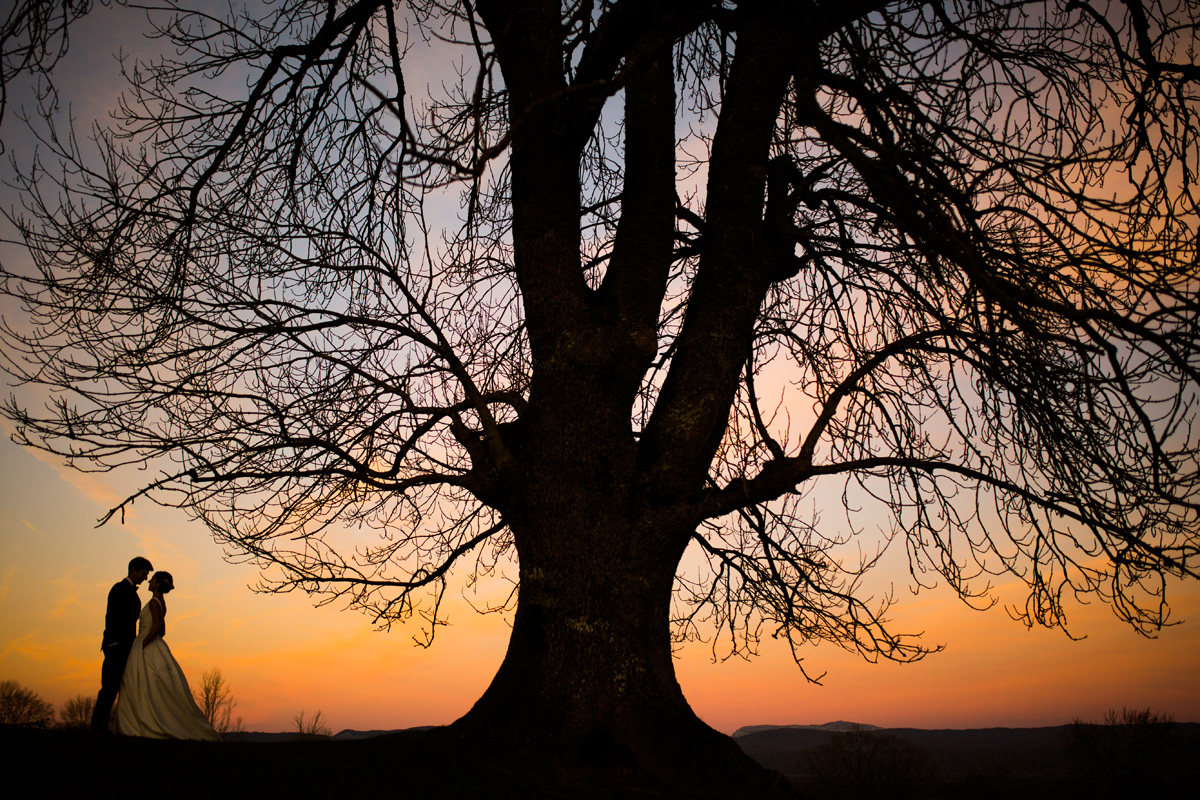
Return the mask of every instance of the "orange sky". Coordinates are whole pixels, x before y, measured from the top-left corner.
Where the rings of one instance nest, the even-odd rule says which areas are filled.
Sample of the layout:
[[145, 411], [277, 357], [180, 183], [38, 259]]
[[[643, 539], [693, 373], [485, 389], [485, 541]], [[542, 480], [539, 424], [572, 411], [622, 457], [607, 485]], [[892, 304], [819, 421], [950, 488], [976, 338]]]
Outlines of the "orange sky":
[[[98, 690], [105, 596], [132, 556], [141, 554], [174, 574], [178, 589], [169, 596], [168, 642], [193, 682], [210, 666], [221, 667], [239, 703], [237, 711], [251, 730], [285, 730], [299, 711], [322, 711], [333, 730], [391, 728], [448, 723], [466, 711], [487, 685], [502, 657], [508, 636], [504, 618], [478, 616], [460, 599], [450, 605], [451, 624], [428, 651], [412, 645], [413, 628], [376, 633], [365, 616], [331, 607], [315, 609], [304, 595], [257, 595], [246, 587], [257, 579], [252, 567], [227, 564], [203, 527], [174, 512], [141, 503], [125, 519], [97, 530], [93, 525], [145, 472], [110, 477], [80, 475], [49, 458], [8, 444], [9, 428], [0, 425], [0, 680], [15, 679], [55, 703]], [[1099, 719], [1108, 707], [1151, 707], [1185, 721], [1200, 721], [1200, 584], [1175, 587], [1176, 617], [1190, 623], [1166, 630], [1157, 641], [1144, 639], [1117, 621], [1106, 607], [1095, 605], [1073, 611], [1074, 632], [1090, 637], [1074, 643], [1058, 631], [1026, 630], [997, 608], [984, 613], [970, 611], [948, 592], [928, 592], [914, 598], [899, 588], [898, 630], [926, 630], [929, 642], [946, 643], [946, 650], [914, 665], [870, 665], [829, 645], [811, 648], [805, 663], [813, 675], [828, 671], [823, 687], [806, 683], [785, 649], [765, 642], [760, 658], [712, 663], [704, 644], [683, 649], [676, 669], [685, 692], [700, 716], [722, 732], [753, 724], [819, 723], [843, 719], [884, 726], [953, 727], [1056, 725], [1076, 717]], [[130, 17], [102, 7], [71, 35], [71, 52], [55, 79], [80, 121], [103, 116], [120, 87], [109, 53], [137, 44], [126, 35]], [[7, 120], [4, 133], [11, 152], [19, 152], [21, 143], [10, 138], [13, 128]]]
[[[464, 713], [483, 691], [503, 656], [508, 634], [503, 618], [478, 616], [457, 598], [451, 608], [451, 623], [429, 650], [413, 645], [413, 627], [376, 633], [364, 615], [331, 607], [315, 609], [304, 595], [258, 595], [246, 588], [256, 578], [253, 568], [225, 563], [205, 530], [179, 513], [141, 504], [122, 524], [93, 527], [117, 493], [109, 478], [76, 474], [44, 456], [3, 443], [0, 452], [0, 679], [15, 679], [55, 703], [98, 689], [105, 594], [133, 555], [142, 554], [174, 574], [178, 589], [169, 596], [168, 642], [193, 682], [208, 667], [220, 666], [233, 689], [248, 729], [285, 731], [298, 711], [321, 710], [333, 728], [384, 729], [447, 723]], [[1055, 725], [1077, 717], [1097, 720], [1109, 707], [1151, 707], [1183, 721], [1200, 721], [1200, 682], [1195, 679], [1200, 643], [1200, 588], [1192, 583], [1176, 594], [1178, 615], [1191, 621], [1148, 641], [1120, 624], [1105, 606], [1077, 609], [1073, 622], [1088, 639], [1073, 643], [1058, 631], [1026, 630], [1001, 611], [971, 612], [947, 593], [903, 594], [895, 615], [904, 630], [926, 630], [929, 641], [946, 643], [946, 650], [914, 665], [870, 665], [829, 645], [811, 648], [806, 664], [814, 674], [829, 671], [821, 687], [806, 683], [783, 649], [765, 644], [760, 658], [712, 664], [705, 645], [685, 647], [676, 665], [682, 687], [699, 715], [722, 732], [753, 724], [817, 724], [841, 718], [881, 726], [955, 727]]]

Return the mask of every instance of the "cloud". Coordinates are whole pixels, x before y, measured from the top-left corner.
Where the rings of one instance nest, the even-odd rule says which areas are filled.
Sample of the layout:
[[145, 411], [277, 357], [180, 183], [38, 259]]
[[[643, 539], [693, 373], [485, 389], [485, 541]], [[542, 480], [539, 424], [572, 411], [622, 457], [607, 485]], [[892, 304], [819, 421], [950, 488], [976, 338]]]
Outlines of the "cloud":
[[[101, 506], [106, 510], [115, 506], [121, 501], [122, 497], [107, 481], [104, 476], [98, 473], [89, 473], [81, 472], [64, 464], [62, 456], [34, 448], [18, 448], [46, 465], [61, 479], [71, 486], [85, 498]], [[0, 420], [0, 431], [10, 435], [13, 431], [13, 426], [6, 420]]]
[[39, 661], [44, 661], [54, 656], [54, 649], [47, 646], [42, 638], [40, 629], [36, 629], [27, 635], [11, 640], [0, 652], [0, 663], [11, 656], [22, 656]]
[[62, 577], [49, 581], [47, 585], [54, 588], [52, 594], [57, 600], [57, 604], [46, 613], [51, 619], [61, 619], [77, 605], [82, 593], [80, 582], [75, 577], [77, 569]]

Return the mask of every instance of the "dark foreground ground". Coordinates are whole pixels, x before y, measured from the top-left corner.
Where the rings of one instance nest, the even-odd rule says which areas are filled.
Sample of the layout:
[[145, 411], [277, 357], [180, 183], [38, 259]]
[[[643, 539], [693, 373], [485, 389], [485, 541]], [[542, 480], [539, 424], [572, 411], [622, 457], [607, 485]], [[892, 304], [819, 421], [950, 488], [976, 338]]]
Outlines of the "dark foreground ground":
[[[482, 752], [457, 753], [437, 731], [407, 731], [358, 740], [182, 742], [111, 737], [98, 739], [84, 732], [0, 726], [1, 787], [4, 797], [104, 796], [106, 786], [121, 797], [221, 800], [236, 798], [488, 798], [671, 799], [682, 797], [626, 774], [600, 771], [553, 773], [531, 758], [518, 765]], [[830, 741], [830, 732], [782, 729], [739, 737], [739, 745], [760, 763], [787, 775], [806, 797], [905, 797], [935, 800], [955, 798], [1035, 800], [1039, 798], [1102, 800], [1108, 797], [1190, 797], [1200, 781], [1200, 725], [1176, 725], [1169, 746], [1132, 764], [1129, 784], [1119, 786], [1097, 772], [1090, 774], [1067, 756], [1061, 728], [954, 731], [888, 730], [874, 733], [901, 738], [920, 748], [934, 769], [920, 785], [863, 795], [812, 783], [811, 767], [813, 750]]]
[[163, 800], [231, 800], [235, 798], [346, 798], [354, 800], [381, 798], [432, 798], [494, 800], [509, 798], [578, 798], [582, 800], [624, 800], [628, 798], [679, 800], [685, 799], [635, 776], [616, 771], [582, 770], [567, 774], [555, 773], [532, 758], [516, 765], [482, 753], [455, 753], [438, 731], [404, 731], [366, 739], [265, 742], [253, 741], [195, 742], [95, 736], [83, 731], [41, 730], [0, 725], [0, 798], [112, 797]]
[[[836, 731], [806, 728], [778, 728], [737, 737], [740, 747], [760, 763], [785, 775], [810, 798], [910, 798], [914, 800], [985, 800], [1013, 798], [1017, 800], [1142, 800], [1173, 800], [1196, 796], [1200, 782], [1200, 723], [1173, 723], [1155, 728], [1088, 726], [1086, 742], [1067, 726], [1016, 729], [1004, 728], [961, 730], [879, 729], [868, 731], [866, 743], [831, 748]], [[908, 781], [889, 781], [915, 756], [922, 769], [910, 769]], [[902, 745], [880, 746], [881, 740]]]

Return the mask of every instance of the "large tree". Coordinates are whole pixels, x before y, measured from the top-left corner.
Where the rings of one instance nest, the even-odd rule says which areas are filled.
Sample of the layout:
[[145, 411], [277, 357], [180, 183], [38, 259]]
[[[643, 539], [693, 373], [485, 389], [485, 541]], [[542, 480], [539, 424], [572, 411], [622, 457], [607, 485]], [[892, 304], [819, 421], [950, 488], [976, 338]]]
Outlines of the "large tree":
[[[927, 647], [893, 630], [859, 578], [884, 545], [905, 549], [914, 584], [942, 580], [965, 598], [986, 600], [988, 576], [1013, 575], [1029, 586], [1025, 622], [1064, 626], [1065, 598], [1098, 596], [1148, 634], [1167, 622], [1169, 579], [1198, 576], [1200, 329], [1197, 195], [1200, 71], [1193, 48], [1200, 13], [1194, 0], [878, 2], [874, 0], [444, 0], [280, 0], [235, 12], [151, 11], [172, 54], [128, 68], [130, 85], [116, 124], [96, 129], [97, 155], [63, 132], [45, 131], [42, 164], [57, 156], [65, 171], [28, 171], [21, 227], [34, 267], [9, 266], [5, 290], [29, 310], [6, 328], [6, 368], [22, 380], [57, 390], [44, 410], [9, 403], [21, 442], [64, 454], [88, 469], [149, 462], [159, 472], [137, 496], [190, 509], [231, 552], [256, 559], [273, 585], [342, 597], [386, 622], [424, 613], [431, 635], [451, 570], [475, 579], [515, 559], [519, 580], [509, 650], [489, 689], [452, 731], [551, 754], [563, 763], [632, 765], [696, 791], [726, 794], [738, 750], [694, 717], [674, 677], [671, 635], [716, 634], [739, 650], [767, 631], [797, 645], [826, 639], [874, 658], [919, 659]], [[891, 514], [880, 535], [857, 512], [874, 506]], [[689, 546], [698, 564], [676, 574]]]

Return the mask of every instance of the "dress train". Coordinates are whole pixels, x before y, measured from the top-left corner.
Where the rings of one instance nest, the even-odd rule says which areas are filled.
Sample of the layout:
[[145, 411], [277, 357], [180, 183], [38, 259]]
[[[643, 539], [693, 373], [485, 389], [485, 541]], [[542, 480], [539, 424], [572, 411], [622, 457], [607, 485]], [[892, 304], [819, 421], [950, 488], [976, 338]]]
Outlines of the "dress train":
[[117, 730], [121, 735], [166, 739], [220, 740], [220, 736], [206, 719], [194, 700], [185, 675], [162, 637], [158, 637], [143, 647], [143, 642], [154, 621], [150, 604], [158, 601], [152, 597], [143, 608], [139, 616], [139, 633], [133, 644], [122, 680], [117, 707]]

